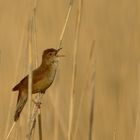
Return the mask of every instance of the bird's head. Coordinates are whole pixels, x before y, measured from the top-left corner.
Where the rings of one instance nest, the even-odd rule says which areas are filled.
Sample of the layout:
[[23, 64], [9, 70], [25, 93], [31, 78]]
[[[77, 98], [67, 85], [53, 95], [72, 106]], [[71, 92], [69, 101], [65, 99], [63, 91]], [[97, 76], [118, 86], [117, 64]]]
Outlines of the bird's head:
[[58, 53], [62, 48], [57, 49], [51, 48], [49, 49], [44, 50], [42, 58], [42, 61], [46, 62], [44, 63], [48, 65], [49, 65], [53, 63], [58, 62], [58, 58], [63, 56], [64, 55], [59, 55]]

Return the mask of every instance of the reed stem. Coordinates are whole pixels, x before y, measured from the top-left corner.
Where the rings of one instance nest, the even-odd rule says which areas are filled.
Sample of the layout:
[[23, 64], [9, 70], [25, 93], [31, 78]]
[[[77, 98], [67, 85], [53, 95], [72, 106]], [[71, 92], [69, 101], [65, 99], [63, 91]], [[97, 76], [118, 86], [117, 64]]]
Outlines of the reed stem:
[[62, 31], [59, 39], [59, 43], [57, 48], [59, 49], [61, 46], [63, 39], [66, 27], [69, 19], [72, 7], [73, 1], [74, 0], [70, 0], [68, 11], [66, 17], [64, 25], [62, 29]]
[[73, 70], [71, 71], [73, 71], [72, 76], [71, 93], [70, 91], [70, 102], [69, 117], [69, 121], [68, 136], [68, 140], [71, 140], [72, 136], [72, 125], [73, 121], [74, 105], [74, 98], [75, 90], [76, 74], [76, 68], [77, 70], [76, 65], [77, 52], [78, 46], [79, 34], [80, 28], [81, 14], [82, 0], [79, 0], [78, 12], [77, 13], [76, 29], [75, 36], [74, 44], [74, 48], [73, 63], [73, 67], [72, 65]]

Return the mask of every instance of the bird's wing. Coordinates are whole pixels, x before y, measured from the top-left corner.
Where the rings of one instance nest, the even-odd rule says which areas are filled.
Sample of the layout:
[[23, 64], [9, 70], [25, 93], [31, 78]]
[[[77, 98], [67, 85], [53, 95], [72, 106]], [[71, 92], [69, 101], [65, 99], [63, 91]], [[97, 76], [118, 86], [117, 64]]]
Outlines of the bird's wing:
[[[33, 84], [34, 84], [43, 78], [44, 74], [43, 74], [45, 71], [46, 70], [41, 67], [39, 67], [33, 71]], [[28, 75], [22, 79], [12, 90], [15, 91], [20, 89], [21, 87], [28, 88]]]
[[44, 77], [44, 72], [47, 70], [42, 67], [39, 67], [33, 71], [33, 84], [35, 84], [39, 81]]
[[28, 83], [28, 77], [27, 79], [28, 76], [24, 77], [12, 90], [14, 91], [18, 90], [22, 87], [27, 87]]

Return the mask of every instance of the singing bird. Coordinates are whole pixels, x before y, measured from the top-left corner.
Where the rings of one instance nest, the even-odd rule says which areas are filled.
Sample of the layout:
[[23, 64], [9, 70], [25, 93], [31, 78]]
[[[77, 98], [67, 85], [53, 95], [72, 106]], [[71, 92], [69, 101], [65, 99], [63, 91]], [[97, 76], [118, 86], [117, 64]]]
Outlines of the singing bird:
[[[57, 53], [62, 49], [57, 49], [49, 48], [51, 49], [46, 49], [43, 53], [42, 58], [42, 62], [40, 66], [37, 69], [33, 70], [32, 75], [32, 94], [34, 94], [40, 92], [43, 94], [45, 93], [46, 89], [48, 89], [53, 82], [54, 80], [57, 68], [58, 62], [58, 57], [64, 56]], [[12, 90], [14, 91], [18, 91], [18, 97], [17, 101], [16, 110], [14, 116], [14, 121], [17, 121], [19, 119], [21, 111], [22, 111], [27, 101], [28, 95], [28, 75], [20, 81]]]

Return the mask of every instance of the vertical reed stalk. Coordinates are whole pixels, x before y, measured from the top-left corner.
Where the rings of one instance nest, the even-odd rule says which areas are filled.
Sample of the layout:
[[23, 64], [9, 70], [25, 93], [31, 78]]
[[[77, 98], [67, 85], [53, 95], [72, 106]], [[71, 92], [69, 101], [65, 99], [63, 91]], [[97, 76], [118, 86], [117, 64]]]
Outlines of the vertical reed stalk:
[[136, 116], [136, 120], [134, 132], [134, 140], [139, 140], [140, 138], [140, 132], [139, 134], [140, 128], [140, 102], [139, 104], [140, 98], [140, 62], [138, 65], [138, 89], [139, 87], [138, 92], [138, 101], [137, 99], [138, 102]]
[[[28, 132], [27, 137], [31, 137], [32, 136], [32, 131], [33, 131], [33, 129], [35, 128], [35, 125], [36, 125], [36, 118], [38, 114], [38, 108], [37, 105], [34, 105], [33, 109], [32, 109], [31, 117], [30, 117], [30, 127]], [[41, 94], [40, 96], [36, 96], [35, 102], [40, 102], [43, 96], [43, 94]], [[39, 131], [41, 131], [39, 130]], [[39, 135], [41, 135], [39, 134]], [[40, 132], [39, 132], [40, 133]]]
[[88, 89], [91, 95], [90, 97], [91, 99], [90, 111], [89, 126], [89, 140], [93, 140], [93, 132], [94, 126], [93, 128], [94, 122], [94, 108], [95, 92], [96, 76], [96, 67], [95, 52], [95, 41], [93, 41], [93, 43], [91, 47], [90, 56], [90, 62], [91, 68], [88, 70], [90, 70], [89, 73], [89, 82], [87, 86], [87, 91]]
[[92, 138], [93, 128], [93, 124], [94, 108], [94, 103], [95, 87], [95, 76], [96, 72], [95, 63], [96, 65], [95, 60], [95, 40], [93, 40], [90, 51], [89, 60], [88, 59], [87, 69], [86, 73], [87, 73], [85, 80], [85, 86], [83, 91], [81, 95], [79, 106], [79, 110], [78, 110], [76, 122], [75, 126], [75, 130], [74, 133], [73, 138], [76, 139], [76, 135], [78, 131], [78, 122], [80, 119], [80, 111], [82, 111], [82, 104], [84, 100], [84, 97], [87, 96], [87, 90], [90, 95], [89, 97], [91, 105], [90, 103], [90, 107], [89, 122], [89, 140], [93, 139]]
[[[63, 39], [64, 35], [67, 25], [70, 15], [73, 3], [73, 0], [70, 0], [68, 10], [66, 16], [66, 17], [63, 28], [62, 29], [59, 40], [59, 44], [58, 44], [57, 48], [58, 50], [61, 46]], [[58, 116], [55, 116], [55, 122], [58, 122], [57, 117], [60, 118], [57, 110], [54, 108], [55, 110], [55, 114]], [[60, 119], [61, 125], [62, 123], [62, 127], [64, 134], [66, 131], [64, 130], [66, 130], [65, 126], [63, 124], [62, 120]], [[57, 133], [58, 131], [55, 127], [55, 129], [54, 136], [55, 134], [54, 139], [56, 140], [57, 138]]]
[[[54, 122], [59, 122], [63, 133], [66, 134], [67, 132], [66, 128], [67, 130], [65, 123], [64, 123], [60, 113], [58, 109], [56, 107], [57, 105], [57, 101], [55, 101], [56, 104], [54, 105], [53, 101], [54, 102], [54, 100], [58, 100], [56, 98], [54, 99], [55, 98], [51, 96], [51, 93], [50, 95], [50, 101], [52, 104], [51, 104], [53, 109], [55, 113], [53, 114], [55, 114], [55, 118]], [[54, 133], [54, 140], [57, 140], [59, 138], [56, 136], [58, 131], [57, 129], [59, 128], [55, 128]], [[53, 91], [56, 93], [58, 91]], [[57, 125], [58, 124], [54, 125], [57, 126]], [[56, 89], [57, 89], [57, 88], [56, 87]], [[56, 95], [57, 94], [55, 94], [55, 95]]]
[[66, 17], [64, 25], [62, 29], [62, 31], [60, 35], [58, 47], [56, 48], [60, 48], [62, 43], [65, 31], [67, 25], [70, 15], [72, 7], [73, 1], [74, 0], [70, 0], [68, 11]]
[[0, 49], [0, 65], [1, 63], [1, 54], [2, 54]]
[[[29, 24], [30, 28], [29, 26], [29, 40], [28, 44], [29, 42], [28, 51], [28, 76], [29, 74], [28, 79], [28, 132], [30, 129], [30, 122], [31, 110], [31, 106], [32, 92], [32, 18]], [[31, 137], [27, 137], [27, 140], [31, 140]]]
[[[29, 38], [28, 43], [29, 43], [28, 50], [29, 54], [28, 55], [28, 74], [29, 72], [28, 76], [29, 74], [28, 79], [28, 120], [29, 118], [28, 122], [29, 120], [28, 125], [28, 132], [26, 133], [30, 133], [31, 121], [31, 110], [32, 94], [32, 68], [33, 64], [32, 59], [32, 55], [33, 49], [32, 51], [33, 40], [32, 42], [33, 36], [33, 28], [35, 24], [34, 19], [35, 19], [34, 15], [35, 17], [35, 12], [37, 4], [37, 0], [33, 0], [31, 12], [31, 18], [29, 20], [28, 35], [29, 35], [28, 40]], [[31, 140], [31, 135], [27, 135], [27, 140]], [[35, 44], [36, 46], [36, 41]]]
[[113, 140], [117, 140], [117, 129], [115, 128], [113, 132]]
[[41, 121], [42, 123], [41, 116], [41, 109], [39, 109], [38, 119], [39, 127], [39, 140], [42, 140], [42, 124]]
[[[58, 120], [58, 116], [56, 114], [58, 113], [57, 109], [58, 110], [56, 107], [58, 106], [58, 95], [56, 93], [56, 88], [57, 88], [56, 86], [54, 93], [55, 93], [55, 97], [53, 97], [53, 99], [55, 103], [54, 107], [55, 106], [53, 109], [54, 111], [54, 140], [58, 140], [58, 128], [59, 124]], [[59, 74], [59, 73], [58, 72], [58, 74]]]
[[77, 13], [76, 29], [75, 36], [74, 45], [74, 49], [73, 62], [73, 66], [72, 67], [73, 69], [72, 72], [73, 70], [72, 77], [71, 90], [70, 95], [70, 101], [69, 116], [69, 121], [68, 136], [68, 140], [71, 140], [72, 136], [72, 125], [73, 121], [74, 105], [74, 99], [75, 89], [76, 73], [76, 62], [77, 52], [78, 46], [79, 34], [80, 28], [81, 14], [82, 0], [79, 0], [78, 12]]
[[[36, 25], [36, 21], [35, 20], [36, 14], [37, 0], [34, 2], [33, 17], [33, 27], [34, 31], [33, 29], [34, 33], [34, 37], [33, 35], [34, 41], [35, 54], [36, 60], [35, 65], [37, 68], [38, 64], [38, 58], [37, 51], [38, 53], [37, 42], [37, 38]], [[39, 132], [39, 140], [42, 140], [42, 126], [41, 122], [42, 124], [41, 117], [41, 107], [39, 107], [38, 110], [38, 118]], [[40, 97], [41, 96], [39, 92], [37, 96]]]

